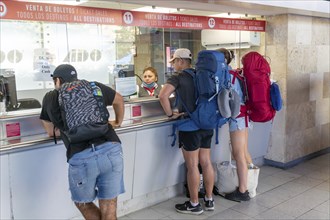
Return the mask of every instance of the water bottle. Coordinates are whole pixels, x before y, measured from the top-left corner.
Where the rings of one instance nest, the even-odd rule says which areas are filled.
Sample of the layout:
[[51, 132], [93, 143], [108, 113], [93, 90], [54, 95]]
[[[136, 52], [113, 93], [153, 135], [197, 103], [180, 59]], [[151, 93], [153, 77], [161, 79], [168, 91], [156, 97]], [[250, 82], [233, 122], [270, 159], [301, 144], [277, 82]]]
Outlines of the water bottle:
[[103, 95], [101, 89], [94, 83], [96, 82], [91, 82], [91, 85], [93, 90], [93, 94], [94, 96], [98, 96], [102, 97]]

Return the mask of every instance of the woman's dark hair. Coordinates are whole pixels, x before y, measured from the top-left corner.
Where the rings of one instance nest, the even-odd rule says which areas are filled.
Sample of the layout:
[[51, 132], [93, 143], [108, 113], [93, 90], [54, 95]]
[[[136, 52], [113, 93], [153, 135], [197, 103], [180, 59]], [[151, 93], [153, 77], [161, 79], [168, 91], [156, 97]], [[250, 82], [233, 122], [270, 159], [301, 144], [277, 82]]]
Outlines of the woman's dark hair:
[[219, 50], [218, 48], [218, 51], [224, 53], [224, 54], [226, 61], [227, 65], [229, 65], [234, 57], [234, 55], [233, 51], [230, 51], [224, 48], [220, 48]]

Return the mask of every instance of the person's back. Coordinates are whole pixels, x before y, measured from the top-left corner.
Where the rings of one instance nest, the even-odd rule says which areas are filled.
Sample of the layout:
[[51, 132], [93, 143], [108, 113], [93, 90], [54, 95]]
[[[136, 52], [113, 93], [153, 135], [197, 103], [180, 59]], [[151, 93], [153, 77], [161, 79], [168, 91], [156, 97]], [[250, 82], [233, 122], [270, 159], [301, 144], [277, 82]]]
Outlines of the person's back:
[[[211, 140], [213, 135], [213, 130], [202, 130], [197, 128], [193, 131], [179, 131], [179, 147], [181, 147], [187, 169], [187, 178], [190, 200], [182, 204], [177, 204], [175, 207], [177, 212], [197, 215], [202, 213], [203, 211], [198, 199], [198, 194], [200, 175], [198, 165], [200, 163], [202, 167], [205, 184], [206, 195], [204, 199], [206, 210], [214, 210], [214, 201], [212, 197], [212, 193], [214, 181], [214, 173], [210, 157]], [[170, 62], [177, 73], [173, 75], [169, 78], [159, 94], [160, 102], [166, 115], [171, 119], [176, 119], [184, 115], [184, 109], [179, 101], [178, 106], [179, 113], [172, 110], [169, 98], [173, 92], [177, 92], [184, 103], [191, 112], [195, 109], [196, 105], [194, 82], [192, 76], [186, 71], [190, 71], [192, 59], [191, 52], [187, 49], [181, 48], [176, 50]]]
[[[235, 120], [230, 120], [229, 125], [230, 138], [233, 157], [236, 161], [239, 184], [236, 190], [232, 192], [225, 195], [225, 198], [235, 201], [246, 201], [250, 200], [249, 192], [247, 190], [247, 173], [248, 175], [247, 166], [247, 161], [252, 159], [248, 151], [248, 131], [247, 126], [248, 122], [245, 119], [245, 117], [241, 117], [241, 113]], [[232, 85], [235, 90], [239, 95], [241, 99], [241, 106], [244, 105], [244, 96], [238, 78], [235, 82], [233, 76], [231, 76], [232, 81]], [[230, 51], [226, 50], [224, 47], [218, 50], [224, 53], [228, 64], [229, 65], [233, 57]]]
[[[52, 75], [56, 89], [46, 94], [44, 98], [40, 117], [47, 132], [50, 136], [53, 134], [54, 124], [60, 131], [61, 137], [67, 149], [67, 158], [69, 165], [68, 173], [71, 196], [77, 207], [86, 219], [112, 219], [116, 219], [117, 196], [125, 191], [123, 180], [123, 166], [122, 149], [119, 137], [118, 137], [113, 128], [120, 126], [122, 122], [124, 114], [124, 104], [122, 96], [109, 87], [97, 82], [93, 82], [92, 86], [96, 86], [100, 89], [99, 94], [103, 99], [104, 106], [112, 105], [114, 109], [116, 119], [106, 124], [107, 130], [101, 135], [79, 140], [79, 137], [74, 141], [68, 131], [67, 117], [63, 112], [64, 104], [59, 102], [59, 92], [62, 86], [68, 84], [72, 85], [79, 81], [74, 67], [68, 64], [64, 64], [57, 67]], [[73, 111], [76, 106], [72, 105], [66, 105], [66, 111]], [[93, 202], [97, 196], [99, 203], [99, 209]], [[76, 130], [80, 131], [81, 127], [77, 127]], [[74, 86], [67, 89], [68, 90], [74, 89]], [[79, 117], [79, 115], [75, 115], [72, 117]], [[111, 183], [107, 180], [112, 179]], [[64, 101], [62, 96], [62, 102]]]

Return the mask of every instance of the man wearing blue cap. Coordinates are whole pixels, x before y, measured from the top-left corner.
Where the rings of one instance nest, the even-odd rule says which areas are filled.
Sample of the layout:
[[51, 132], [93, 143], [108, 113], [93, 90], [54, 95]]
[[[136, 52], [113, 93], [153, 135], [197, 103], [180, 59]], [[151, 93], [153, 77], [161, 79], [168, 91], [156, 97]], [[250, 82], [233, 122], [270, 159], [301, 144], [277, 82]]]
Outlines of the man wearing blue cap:
[[[123, 97], [113, 89], [98, 82], [94, 82], [94, 86], [98, 87], [105, 106], [112, 105], [115, 113], [115, 120], [108, 123], [108, 117], [103, 124], [105, 132], [97, 136], [86, 135], [84, 140], [73, 141], [67, 131], [67, 123], [66, 118], [63, 118], [63, 108], [59, 101], [59, 95], [66, 85], [75, 83], [83, 80], [78, 80], [76, 70], [72, 65], [66, 64], [62, 64], [57, 67], [51, 77], [54, 79], [55, 89], [47, 93], [43, 100], [40, 118], [49, 136], [61, 136], [67, 151], [67, 160], [69, 164], [68, 177], [71, 196], [73, 200], [85, 219], [116, 219], [117, 201], [118, 195], [125, 192], [123, 178], [123, 163], [122, 148], [120, 140], [115, 132], [114, 128], [120, 126], [123, 120], [124, 114], [124, 104]], [[65, 110], [68, 112], [77, 111], [78, 107], [73, 105], [71, 108]], [[93, 202], [97, 196], [99, 203], [99, 208]], [[108, 116], [108, 111], [105, 115]], [[77, 130], [81, 129], [78, 126]]]

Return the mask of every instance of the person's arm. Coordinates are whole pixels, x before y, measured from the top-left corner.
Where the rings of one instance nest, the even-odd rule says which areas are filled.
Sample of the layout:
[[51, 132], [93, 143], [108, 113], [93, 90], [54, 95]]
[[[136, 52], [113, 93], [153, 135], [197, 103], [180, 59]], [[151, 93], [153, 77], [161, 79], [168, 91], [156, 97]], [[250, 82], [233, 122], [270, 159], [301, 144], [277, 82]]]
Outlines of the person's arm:
[[113, 121], [109, 121], [109, 123], [114, 127], [112, 128], [120, 127], [123, 121], [124, 115], [124, 101], [122, 96], [117, 92], [116, 93], [112, 104], [115, 114], [115, 120]]
[[171, 94], [175, 91], [175, 87], [173, 85], [166, 83], [162, 88], [158, 97], [161, 105], [165, 113], [169, 118], [174, 119], [175, 119], [183, 115], [183, 113], [175, 112], [172, 111], [170, 100], [169, 98]]
[[53, 137], [54, 135], [54, 128], [55, 130], [55, 136], [60, 136], [60, 131], [58, 127], [57, 129], [58, 126], [55, 128], [53, 121], [55, 120], [54, 117], [53, 113], [59, 108], [57, 100], [57, 97], [58, 95], [56, 90], [54, 90], [45, 94], [45, 95], [42, 102], [42, 107], [41, 112], [39, 117], [42, 123], [42, 124], [48, 135], [48, 136]]
[[54, 135], [54, 128], [55, 130], [55, 136], [60, 136], [60, 130], [58, 128], [54, 127], [54, 124], [52, 122], [44, 120], [41, 120], [42, 124], [46, 131], [49, 137], [53, 137]]

